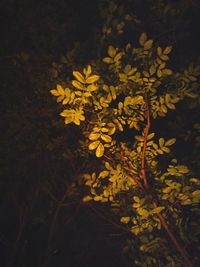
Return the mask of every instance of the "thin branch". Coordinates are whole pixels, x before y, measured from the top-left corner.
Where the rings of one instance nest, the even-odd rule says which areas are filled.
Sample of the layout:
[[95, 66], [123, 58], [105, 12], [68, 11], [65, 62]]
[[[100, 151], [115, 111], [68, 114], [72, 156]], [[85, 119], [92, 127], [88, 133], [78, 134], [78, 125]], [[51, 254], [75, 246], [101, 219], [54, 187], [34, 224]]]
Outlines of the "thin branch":
[[[147, 96], [145, 93], [146, 112], [146, 119], [147, 121], [145, 129], [144, 138], [143, 148], [142, 152], [141, 169], [141, 175], [144, 182], [145, 189], [148, 191], [149, 191], [148, 179], [147, 178], [145, 166], [145, 161], [147, 142], [147, 137], [149, 133], [151, 123], [150, 122], [150, 111]], [[183, 258], [185, 263], [187, 267], [194, 267], [187, 254], [185, 250], [182, 245], [178, 242], [175, 236], [171, 231], [164, 217], [161, 212], [157, 214], [157, 216], [159, 219], [163, 228], [166, 232], [174, 245]], [[157, 203], [154, 199], [153, 201], [153, 207], [156, 208], [158, 207]]]
[[149, 133], [151, 124], [150, 121], [150, 113], [148, 101], [146, 93], [145, 95], [146, 112], [147, 121], [144, 134], [144, 140], [142, 152], [141, 169], [141, 175], [143, 179], [144, 185], [147, 190], [149, 189], [149, 187], [147, 179], [145, 167], [146, 167], [145, 164], [145, 160], [147, 144], [147, 137]]

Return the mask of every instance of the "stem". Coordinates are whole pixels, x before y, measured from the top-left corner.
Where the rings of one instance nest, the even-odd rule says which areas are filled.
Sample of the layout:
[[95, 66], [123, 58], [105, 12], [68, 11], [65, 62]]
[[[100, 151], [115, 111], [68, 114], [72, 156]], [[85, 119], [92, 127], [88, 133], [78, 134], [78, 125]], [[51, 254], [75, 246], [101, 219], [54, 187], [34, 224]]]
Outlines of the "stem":
[[[149, 186], [147, 177], [146, 172], [145, 165], [145, 161], [147, 142], [147, 137], [149, 133], [151, 123], [150, 122], [150, 111], [148, 103], [147, 95], [145, 93], [146, 112], [146, 117], [147, 121], [145, 129], [144, 137], [144, 141], [142, 153], [141, 168], [141, 174], [144, 184], [145, 190], [149, 192]], [[159, 219], [163, 228], [166, 232], [174, 245], [183, 258], [185, 263], [187, 267], [194, 267], [194, 266], [190, 260], [183, 246], [179, 243], [174, 235], [169, 228], [169, 227], [165, 219], [162, 214], [163, 213], [158, 213], [157, 216]], [[158, 206], [155, 200], [153, 202], [153, 207], [155, 208], [159, 207]]]
[[147, 146], [147, 137], [149, 133], [151, 124], [150, 121], [150, 112], [148, 102], [147, 95], [145, 94], [146, 111], [147, 122], [146, 125], [144, 135], [144, 140], [142, 153], [141, 168], [141, 174], [144, 184], [145, 187], [148, 191], [149, 187], [146, 174], [145, 165], [146, 148]]
[[[194, 267], [194, 266], [190, 260], [187, 254], [187, 253], [180, 243], [178, 242], [174, 235], [169, 228], [162, 214], [163, 213], [159, 213], [158, 212], [157, 217], [160, 219], [161, 223], [162, 226], [168, 235], [175, 246], [177, 250], [181, 255], [182, 256], [187, 267]], [[154, 200], [153, 204], [154, 208], [157, 208], [158, 206], [156, 202]]]

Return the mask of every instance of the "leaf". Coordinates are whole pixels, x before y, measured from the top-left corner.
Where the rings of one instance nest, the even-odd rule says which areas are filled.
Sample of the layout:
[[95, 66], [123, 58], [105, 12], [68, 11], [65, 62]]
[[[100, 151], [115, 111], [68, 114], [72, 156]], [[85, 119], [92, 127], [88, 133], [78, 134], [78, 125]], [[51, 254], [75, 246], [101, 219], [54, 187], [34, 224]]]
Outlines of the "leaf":
[[64, 95], [65, 92], [61, 85], [57, 85], [57, 91], [58, 91], [60, 95]]
[[173, 145], [176, 141], [176, 139], [174, 138], [170, 139], [165, 143], [165, 146], [169, 146]]
[[99, 178], [105, 178], [109, 175], [109, 171], [103, 170], [105, 171], [103, 171], [99, 174]]
[[147, 40], [149, 41], [145, 42], [144, 47], [145, 50], [148, 50], [152, 48], [153, 40], [149, 39], [151, 40]]
[[92, 71], [92, 70], [90, 65], [87, 66], [86, 75], [86, 77], [87, 79], [90, 75]]
[[184, 173], [188, 173], [189, 171], [188, 167], [184, 165], [182, 165], [178, 166], [178, 168], [179, 172]]
[[89, 139], [92, 140], [96, 140], [100, 137], [100, 133], [93, 133], [93, 132], [89, 135]]
[[110, 141], [111, 143], [112, 139], [109, 135], [103, 134], [102, 133], [101, 138], [102, 140], [109, 143]]
[[144, 217], [148, 217], [149, 213], [146, 209], [140, 208], [137, 209], [138, 214]]
[[104, 147], [102, 143], [100, 143], [97, 148], [96, 151], [96, 156], [99, 158], [103, 156], [104, 152]]
[[92, 92], [97, 90], [98, 88], [98, 86], [94, 84], [90, 84], [87, 88], [88, 91]]
[[159, 141], [160, 148], [161, 147], [164, 145], [164, 138], [160, 138]]
[[152, 139], [155, 135], [155, 133], [152, 133], [147, 136], [147, 140], [148, 140]]
[[96, 140], [98, 141], [95, 141], [89, 144], [89, 150], [93, 150], [97, 148], [100, 142], [101, 141]]
[[147, 35], [144, 31], [140, 36], [139, 38], [139, 42], [141, 46], [145, 46], [144, 45], [147, 40]]
[[172, 46], [169, 46], [165, 48], [163, 52], [165, 55], [170, 53], [172, 50]]
[[72, 83], [73, 86], [78, 89], [83, 90], [86, 88], [79, 82], [75, 80], [73, 80]]
[[162, 147], [162, 151], [166, 152], [164, 153], [169, 153], [170, 151], [170, 149], [166, 147]]
[[162, 49], [163, 48], [159, 47], [157, 49], [157, 53], [160, 57], [162, 54]]
[[153, 64], [150, 68], [150, 75], [153, 75], [156, 71], [156, 69], [154, 65]]
[[103, 57], [103, 62], [109, 64], [113, 62], [113, 59], [109, 57], [105, 57], [104, 59]]
[[90, 77], [86, 79], [86, 83], [90, 84], [96, 82], [98, 79], [99, 81], [100, 76], [98, 75], [94, 75], [90, 76]]
[[133, 196], [133, 200], [136, 202], [140, 202], [140, 198], [137, 196]]
[[162, 72], [164, 75], [171, 75], [173, 73], [172, 70], [168, 69], [163, 69]]
[[121, 217], [120, 221], [123, 223], [127, 224], [128, 222], [129, 224], [130, 218], [131, 217]]
[[115, 63], [116, 62], [120, 60], [122, 58], [123, 54], [121, 51], [120, 53], [118, 53], [114, 58]]
[[157, 71], [157, 74], [158, 78], [162, 77], [162, 72], [159, 68]]
[[154, 209], [153, 209], [152, 213], [155, 214], [160, 213], [163, 209], [164, 211], [165, 207], [158, 207]]
[[86, 196], [84, 197], [83, 197], [82, 201], [85, 203], [90, 201], [91, 199], [92, 201], [92, 197], [90, 196]]
[[108, 54], [112, 59], [116, 54], [116, 49], [112, 46], [110, 45], [108, 48]]
[[59, 96], [59, 92], [57, 90], [53, 89], [54, 90], [50, 90], [51, 94], [54, 96]]
[[85, 80], [83, 76], [80, 72], [76, 71], [73, 71], [73, 74], [74, 76], [79, 82], [84, 83], [85, 83]]

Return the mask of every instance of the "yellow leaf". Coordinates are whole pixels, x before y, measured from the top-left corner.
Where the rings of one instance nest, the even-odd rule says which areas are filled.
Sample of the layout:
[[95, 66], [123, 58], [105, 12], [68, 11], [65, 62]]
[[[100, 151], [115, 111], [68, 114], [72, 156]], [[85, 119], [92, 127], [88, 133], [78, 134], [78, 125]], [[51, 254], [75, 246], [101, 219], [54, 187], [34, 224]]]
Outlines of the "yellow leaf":
[[123, 55], [123, 53], [121, 52], [119, 53], [114, 57], [114, 61], [116, 62], [120, 60]]
[[166, 147], [162, 147], [162, 151], [166, 152], [164, 153], [169, 153], [170, 151], [170, 149]]
[[120, 221], [123, 223], [127, 224], [128, 222], [129, 224], [130, 218], [131, 217], [121, 217]]
[[51, 94], [55, 96], [59, 96], [59, 92], [57, 90], [53, 89], [54, 90], [50, 90]]
[[148, 40], [148, 41], [144, 43], [144, 49], [147, 50], [151, 49], [152, 48], [153, 40], [149, 39], [151, 40]]
[[79, 82], [75, 80], [73, 80], [72, 83], [73, 86], [78, 89], [83, 90], [86, 88]]
[[163, 55], [160, 56], [161, 59], [165, 61], [166, 61], [170, 58], [168, 56], [163, 54]]
[[96, 156], [99, 158], [103, 156], [104, 152], [104, 147], [102, 143], [100, 143], [97, 148], [96, 151]]
[[74, 76], [79, 82], [84, 83], [85, 83], [85, 80], [83, 76], [80, 72], [76, 71], [73, 71], [73, 74]]
[[76, 125], [80, 125], [80, 119], [78, 117], [74, 117], [73, 121]]
[[173, 145], [176, 141], [176, 139], [174, 138], [170, 139], [165, 143], [165, 146], [169, 146]]
[[159, 79], [162, 75], [162, 71], [158, 69], [157, 74], [157, 75]]
[[113, 46], [109, 46], [108, 49], [108, 55], [113, 58], [116, 54], [116, 50]]
[[158, 208], [154, 208], [152, 212], [154, 214], [160, 213], [161, 211], [165, 209], [165, 207], [156, 207]]
[[157, 49], [157, 53], [160, 57], [162, 54], [162, 49], [163, 48], [159, 47]]
[[92, 140], [96, 140], [100, 137], [100, 133], [92, 133], [89, 135], [89, 139]]
[[155, 135], [155, 133], [152, 133], [147, 136], [147, 140], [148, 140], [152, 139]]
[[81, 200], [85, 203], [89, 201], [93, 199], [92, 198], [91, 196], [86, 196]]
[[163, 146], [165, 141], [164, 142], [164, 138], [160, 138], [159, 140], [159, 144], [161, 148]]
[[156, 69], [154, 65], [153, 64], [150, 68], [150, 75], [153, 75], [156, 71]]
[[104, 59], [103, 57], [103, 62], [109, 64], [113, 62], [113, 59], [109, 57], [105, 57]]
[[109, 135], [103, 134], [102, 133], [101, 138], [102, 140], [106, 142], [111, 142], [112, 140], [112, 139]]
[[170, 53], [172, 49], [172, 46], [169, 46], [165, 48], [163, 52], [165, 55]]
[[57, 85], [57, 91], [58, 91], [60, 95], [64, 95], [65, 92], [61, 85]]
[[147, 36], [145, 32], [144, 32], [140, 35], [139, 40], [139, 42], [141, 46], [145, 46], [144, 45], [147, 40]]
[[86, 71], [86, 77], [87, 79], [90, 75], [92, 71], [91, 66], [89, 64]]
[[90, 84], [96, 82], [98, 79], [99, 81], [100, 76], [98, 75], [94, 75], [90, 76], [90, 77], [86, 79], [86, 83]]
[[168, 69], [164, 69], [163, 71], [162, 69], [162, 73], [165, 75], [171, 75], [173, 73], [172, 70]]
[[97, 148], [100, 142], [101, 141], [96, 140], [98, 141], [95, 141], [89, 144], [89, 150], [93, 150]]
[[69, 102], [69, 98], [65, 98], [62, 103], [64, 105], [68, 103]]
[[87, 89], [88, 91], [93, 92], [91, 91], [96, 91], [98, 88], [98, 86], [93, 84], [92, 84], [88, 86]]

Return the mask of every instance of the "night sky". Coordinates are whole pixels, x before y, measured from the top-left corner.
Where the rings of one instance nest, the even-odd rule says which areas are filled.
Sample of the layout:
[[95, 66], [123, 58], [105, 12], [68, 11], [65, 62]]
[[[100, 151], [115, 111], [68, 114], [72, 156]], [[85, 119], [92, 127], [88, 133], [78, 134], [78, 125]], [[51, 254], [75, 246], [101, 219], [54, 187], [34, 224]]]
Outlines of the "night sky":
[[[0, 45], [1, 113], [1, 129], [0, 148], [1, 154], [0, 173], [1, 177], [0, 184], [0, 266], [11, 267], [65, 267], [121, 267], [132, 266], [132, 260], [122, 249], [130, 236], [115, 216], [116, 211], [104, 205], [82, 204], [81, 199], [84, 192], [77, 178], [85, 164], [78, 153], [74, 152], [79, 145], [80, 133], [77, 127], [70, 126], [66, 128], [59, 116], [59, 109], [49, 92], [57, 82], [71, 72], [73, 66], [61, 62], [61, 58], [73, 47], [79, 47], [81, 52], [80, 57], [74, 61], [78, 65], [88, 61], [95, 55], [96, 47], [96, 29], [102, 25], [102, 19], [99, 14], [98, 4], [105, 2], [100, 0], [58, 0], [0, 0], [0, 27], [1, 41]], [[125, 43], [131, 39], [134, 43], [143, 30], [162, 44], [173, 42], [174, 50], [170, 66], [177, 68], [200, 58], [200, 4], [199, 0], [189, 1], [184, 1], [190, 3], [180, 17], [163, 22], [161, 17], [157, 22], [149, 10], [152, 0], [136, 0], [134, 6], [131, 0], [121, 1], [124, 5], [129, 7], [129, 11], [137, 14], [143, 22], [137, 29], [133, 28], [124, 35], [121, 42]], [[186, 115], [184, 105], [180, 107], [180, 114], [184, 113], [185, 119], [175, 134], [189, 133], [191, 125], [198, 121], [199, 113], [191, 111]], [[177, 145], [177, 156], [188, 150], [182, 159], [187, 163], [190, 154], [195, 171], [199, 171], [200, 167], [195, 165], [193, 143], [180, 140]], [[53, 228], [51, 239], [51, 257], [47, 252], [51, 228]], [[167, 127], [161, 123], [161, 131], [168, 137], [169, 133]], [[65, 207], [56, 208], [66, 193]], [[55, 224], [53, 222], [56, 209], [58, 212]], [[58, 76], [54, 71], [56, 63], [58, 68]], [[177, 4], [182, 1], [166, 1], [167, 2]]]

